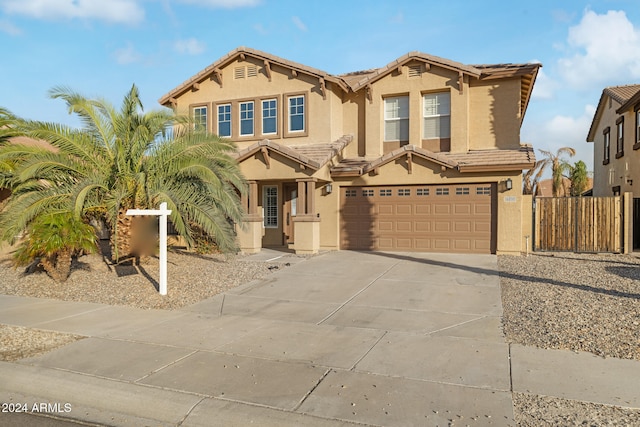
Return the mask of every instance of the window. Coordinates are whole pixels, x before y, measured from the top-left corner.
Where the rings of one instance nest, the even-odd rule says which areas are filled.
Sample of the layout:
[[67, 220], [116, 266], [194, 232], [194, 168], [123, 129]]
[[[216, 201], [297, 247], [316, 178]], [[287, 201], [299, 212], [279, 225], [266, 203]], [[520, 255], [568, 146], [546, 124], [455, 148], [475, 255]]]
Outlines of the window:
[[640, 104], [635, 107], [635, 140], [634, 144], [633, 149], [640, 149]]
[[620, 117], [616, 122], [617, 136], [616, 134], [617, 139], [617, 143], [616, 158], [621, 158], [624, 154], [624, 117]]
[[436, 191], [436, 195], [449, 195], [449, 188], [437, 188]]
[[206, 105], [201, 107], [195, 107], [193, 110], [193, 114], [194, 126], [196, 131], [207, 131], [207, 109]]
[[427, 188], [419, 188], [416, 193], [418, 197], [419, 196], [428, 196], [429, 194], [429, 189]]
[[439, 138], [441, 139], [450, 138], [450, 122], [451, 118], [450, 99], [450, 93], [435, 93], [423, 95], [423, 139], [430, 139]]
[[604, 142], [603, 164], [608, 164], [610, 160], [610, 127], [606, 127], [603, 132], [603, 136]]
[[277, 99], [270, 99], [268, 100], [262, 100], [262, 134], [277, 134]]
[[491, 187], [477, 187], [476, 190], [476, 194], [479, 195], [490, 195], [491, 193]]
[[288, 132], [304, 132], [305, 128], [305, 98], [302, 94], [301, 96], [294, 96], [288, 98], [289, 111], [289, 121]]
[[411, 194], [411, 190], [409, 189], [398, 189], [398, 196], [410, 196]]
[[384, 98], [384, 141], [409, 141], [409, 96], [401, 96], [399, 97]]
[[218, 105], [217, 109], [218, 111], [218, 135], [222, 137], [231, 137], [231, 104], [226, 104], [222, 105]]
[[374, 190], [372, 189], [363, 189], [362, 192], [362, 196], [366, 197], [370, 197], [374, 196]]
[[267, 228], [274, 228], [278, 227], [278, 186], [265, 186], [263, 190], [264, 200], [263, 199], [264, 217], [264, 226]]
[[254, 104], [253, 100], [248, 102], [242, 102], [239, 104], [240, 108], [240, 136], [248, 136], [253, 135], [254, 131]]
[[392, 190], [390, 189], [380, 189], [379, 192], [379, 196], [385, 197], [390, 196], [392, 196]]
[[357, 190], [353, 189], [349, 189], [345, 190], [345, 196], [348, 197], [356, 197], [357, 195]]
[[469, 195], [469, 187], [457, 187], [456, 190], [456, 195]]

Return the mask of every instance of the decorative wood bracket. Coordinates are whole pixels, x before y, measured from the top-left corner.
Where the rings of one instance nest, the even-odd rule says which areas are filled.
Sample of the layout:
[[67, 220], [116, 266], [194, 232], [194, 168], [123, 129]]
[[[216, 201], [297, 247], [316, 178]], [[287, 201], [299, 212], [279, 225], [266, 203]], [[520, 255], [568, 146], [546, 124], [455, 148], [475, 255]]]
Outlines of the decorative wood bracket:
[[192, 86], [192, 92], [198, 91], [200, 88], [200, 84], [198, 83], [194, 83]]
[[400, 76], [402, 73], [402, 69], [403, 69], [402, 65], [398, 65], [397, 70], [397, 72]]
[[261, 150], [264, 160], [266, 164], [267, 169], [270, 169], [270, 159], [269, 155], [268, 150], [266, 147], [262, 147]]
[[244, 61], [246, 59], [246, 55], [243, 53], [242, 53], [239, 55], [241, 60]]
[[271, 72], [270, 63], [268, 60], [264, 60], [264, 64], [265, 72], [268, 78], [269, 83], [270, 82], [272, 81], [272, 77]]
[[292, 77], [295, 77], [293, 78], [297, 77], [298, 74], [296, 70], [295, 69], [291, 69], [291, 73]]
[[366, 87], [366, 97], [369, 101], [371, 104], [373, 101], [373, 92], [371, 84], [368, 84]]
[[410, 153], [407, 153], [407, 163], [408, 173], [411, 174], [412, 174], [412, 153], [408, 152]]
[[320, 78], [319, 80], [320, 88], [323, 98], [323, 100], [326, 100], [326, 86], [324, 78]]
[[217, 80], [218, 83], [221, 88], [222, 88], [223, 85], [222, 74], [220, 70], [220, 69], [215, 68], [217, 69], [214, 69], [212, 74], [211, 76], [211, 80]]
[[169, 99], [169, 103], [171, 104], [171, 108], [177, 108], [177, 99], [172, 97], [170, 98]]
[[462, 94], [463, 94], [464, 80], [464, 76], [462, 72], [459, 72], [458, 81], [459, 89], [459, 93]]

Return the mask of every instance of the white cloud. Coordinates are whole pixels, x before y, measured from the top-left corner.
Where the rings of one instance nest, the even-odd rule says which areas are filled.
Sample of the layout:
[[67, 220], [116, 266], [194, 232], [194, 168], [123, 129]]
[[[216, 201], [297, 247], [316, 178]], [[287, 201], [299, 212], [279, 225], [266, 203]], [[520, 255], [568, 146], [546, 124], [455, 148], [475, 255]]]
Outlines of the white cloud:
[[593, 145], [587, 143], [586, 139], [593, 116], [595, 112], [595, 106], [591, 105], [585, 105], [582, 113], [578, 116], [560, 115], [556, 115], [545, 123], [540, 123], [530, 122], [526, 123], [522, 130], [522, 140], [526, 142], [533, 142], [536, 150], [536, 155], [539, 159], [540, 155], [537, 149], [542, 149], [555, 152], [560, 148], [568, 146], [576, 149], [577, 153], [575, 157], [570, 159], [571, 164], [578, 160], [583, 160], [591, 171], [593, 167]]
[[532, 97], [534, 99], [551, 99], [554, 97], [555, 91], [559, 86], [557, 82], [551, 78], [540, 68], [534, 86]]
[[605, 86], [622, 83], [629, 83], [640, 78], [640, 29], [636, 28], [628, 19], [624, 11], [609, 11], [605, 14], [600, 15], [588, 9], [584, 14], [579, 24], [570, 28], [567, 43], [568, 55], [558, 61], [560, 75], [572, 88], [583, 89], [595, 86]]
[[38, 19], [97, 19], [112, 23], [136, 24], [144, 20], [145, 13], [143, 8], [138, 4], [139, 0], [111, 0], [107, 1], [85, 0], [4, 0], [1, 5], [3, 10], [8, 14], [15, 14], [27, 16]]
[[206, 47], [205, 43], [198, 40], [194, 38], [189, 38], [187, 39], [179, 40], [174, 43], [174, 48], [178, 53], [182, 54], [193, 55], [197, 55], [205, 51]]
[[3, 32], [11, 36], [18, 36], [22, 34], [22, 30], [7, 20], [0, 20], [0, 32]]
[[180, 3], [191, 4], [210, 7], [213, 8], [224, 8], [229, 9], [247, 7], [252, 7], [256, 6], [260, 4], [262, 0], [175, 0]]
[[293, 16], [292, 19], [293, 22], [297, 28], [301, 31], [305, 32], [307, 31], [307, 27], [301, 19], [297, 16]]
[[113, 56], [117, 63], [122, 65], [126, 65], [142, 61], [143, 57], [135, 48], [131, 43], [127, 43], [125, 47], [114, 50]]

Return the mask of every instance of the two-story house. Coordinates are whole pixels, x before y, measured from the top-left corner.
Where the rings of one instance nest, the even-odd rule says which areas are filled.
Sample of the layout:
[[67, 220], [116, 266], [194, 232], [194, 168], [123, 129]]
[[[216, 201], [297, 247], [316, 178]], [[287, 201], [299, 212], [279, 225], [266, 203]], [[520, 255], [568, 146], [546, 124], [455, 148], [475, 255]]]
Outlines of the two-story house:
[[335, 75], [260, 51], [242, 47], [232, 51], [163, 96], [158, 102], [181, 113], [193, 115], [199, 126], [238, 143], [237, 160], [249, 184], [249, 195], [243, 202], [247, 213], [245, 224], [238, 228], [239, 245], [244, 252], [257, 252], [263, 247], [291, 247], [298, 253], [343, 249], [446, 252], [521, 253], [523, 234], [523, 217], [527, 217], [521, 194], [522, 170], [530, 168], [535, 160], [532, 146], [520, 144], [520, 130], [540, 64], [467, 65], [418, 52], [407, 54], [380, 68], [341, 75]]
[[600, 196], [619, 195], [626, 192], [633, 192], [633, 185], [635, 180], [636, 188], [640, 183], [640, 169], [636, 166], [640, 164], [640, 84], [608, 87], [603, 90], [587, 137], [587, 142], [594, 142], [594, 179], [593, 196]]

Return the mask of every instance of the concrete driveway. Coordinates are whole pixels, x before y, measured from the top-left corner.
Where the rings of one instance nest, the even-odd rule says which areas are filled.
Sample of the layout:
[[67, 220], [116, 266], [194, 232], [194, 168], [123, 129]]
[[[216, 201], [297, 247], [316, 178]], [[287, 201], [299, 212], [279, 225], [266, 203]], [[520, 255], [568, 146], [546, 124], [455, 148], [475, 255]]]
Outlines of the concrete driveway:
[[[513, 425], [509, 352], [500, 328], [501, 305], [496, 256], [391, 253], [331, 252], [305, 260], [289, 255], [279, 259], [293, 265], [271, 275], [182, 310], [168, 312], [79, 303], [0, 296], [0, 322], [80, 334], [90, 337], [46, 354], [16, 363], [0, 363], [0, 397], [2, 401], [71, 402], [73, 411], [60, 416], [113, 425], [148, 423], [156, 425], [304, 425], [319, 426], [361, 424], [392, 426], [446, 425], [458, 421], [465, 425]], [[253, 256], [257, 263], [276, 256], [268, 252]]]

